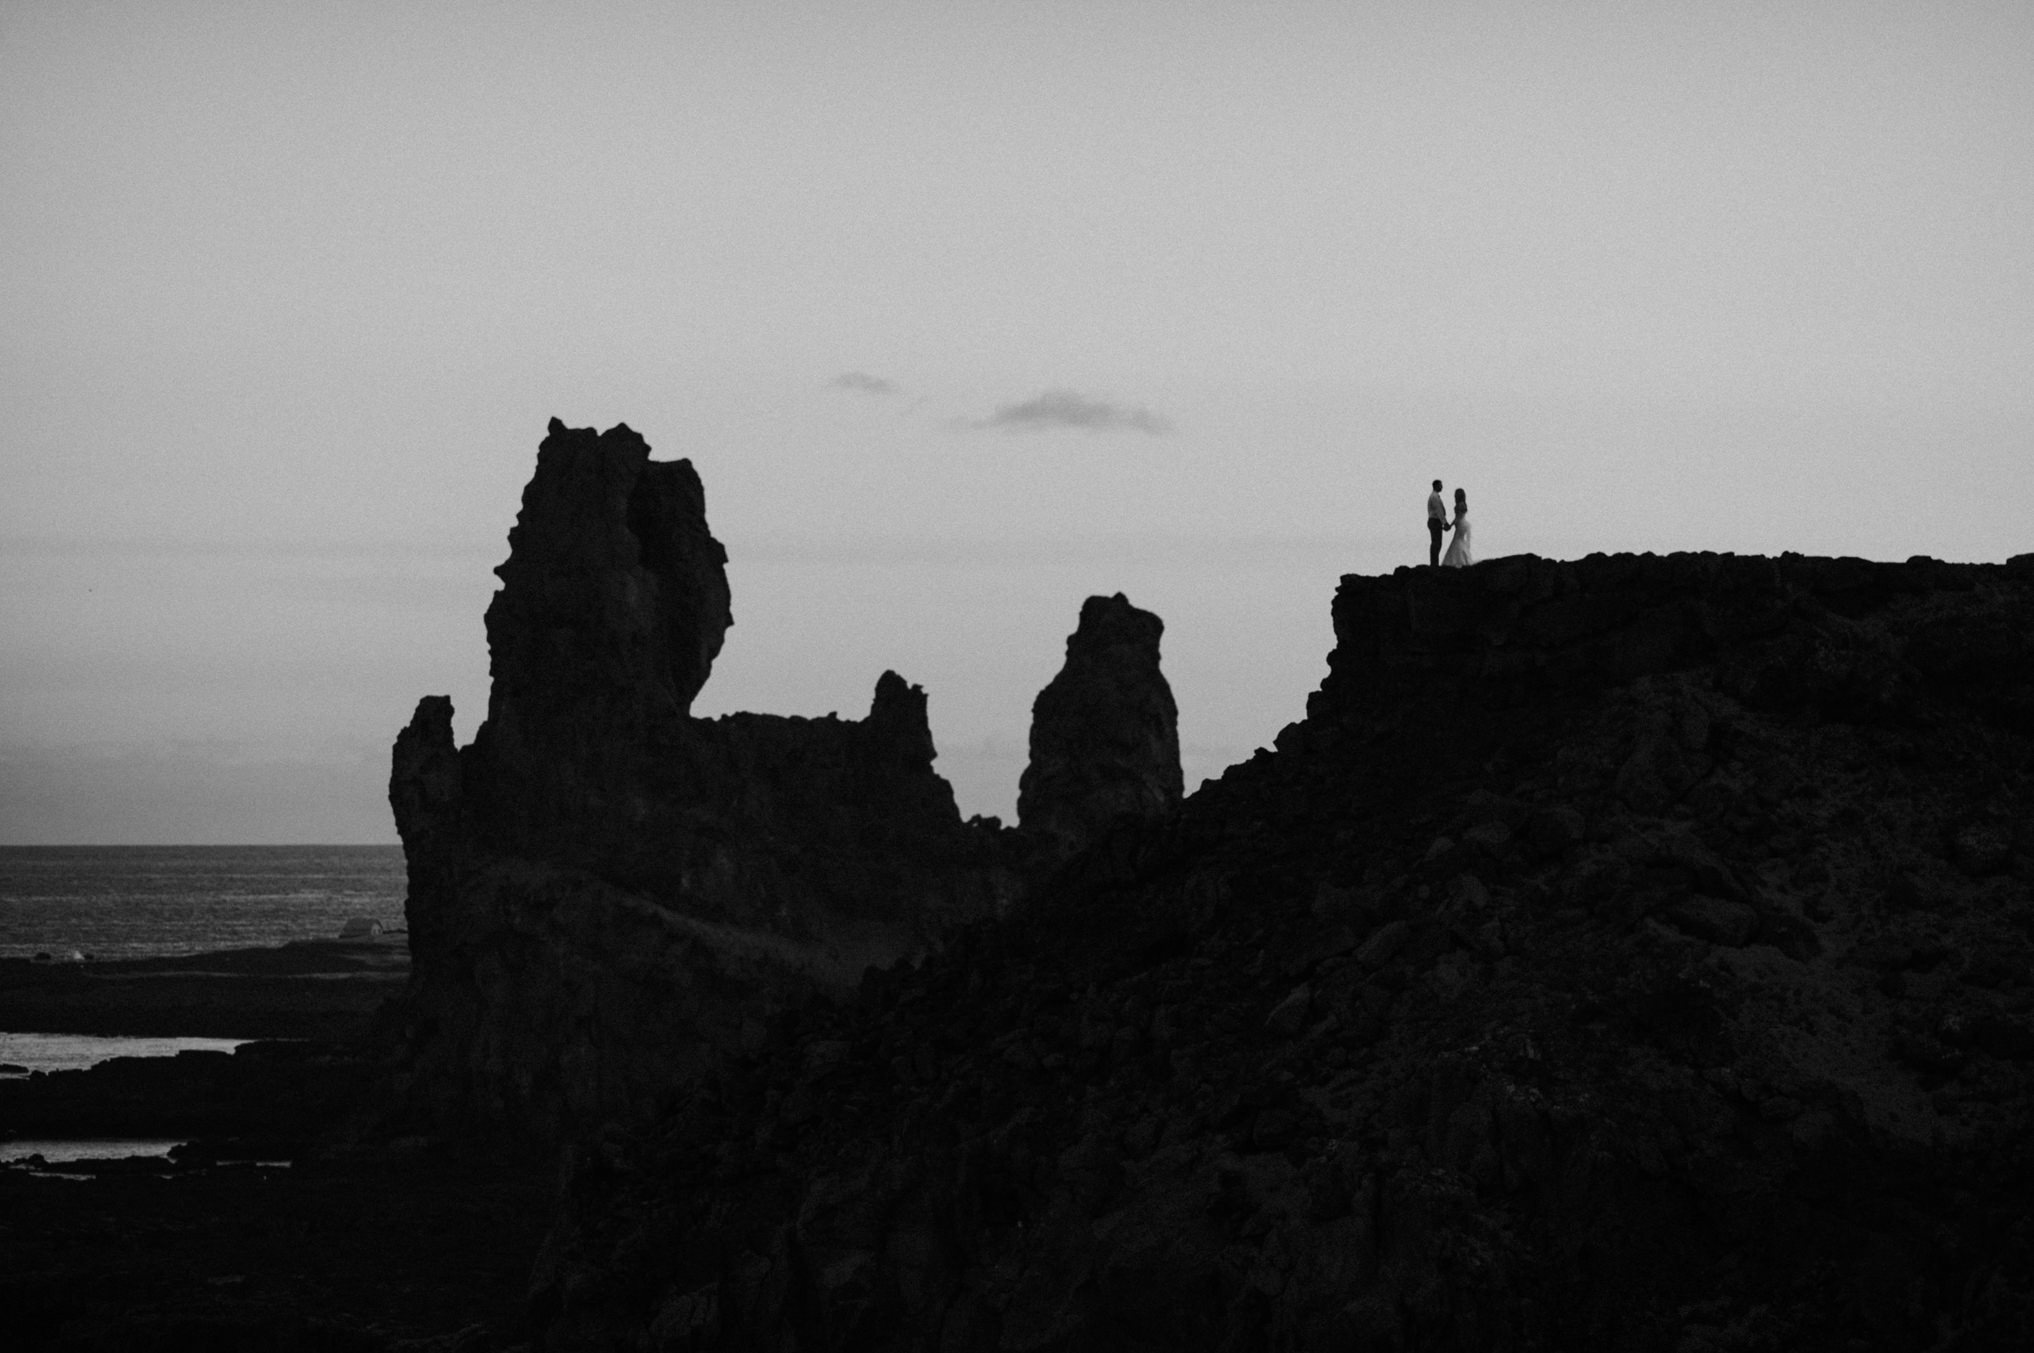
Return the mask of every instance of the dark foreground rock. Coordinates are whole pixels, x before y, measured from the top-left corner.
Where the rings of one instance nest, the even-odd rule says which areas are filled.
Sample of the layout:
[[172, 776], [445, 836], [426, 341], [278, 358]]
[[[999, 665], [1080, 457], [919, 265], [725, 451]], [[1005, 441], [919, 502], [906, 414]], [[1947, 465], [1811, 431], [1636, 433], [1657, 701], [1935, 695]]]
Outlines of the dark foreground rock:
[[854, 1002], [785, 1008], [752, 1053], [719, 1069], [654, 1126], [594, 1135], [575, 1151], [562, 1213], [538, 1271], [533, 1311], [545, 1348], [828, 1349], [2000, 1349], [2034, 1346], [2034, 558], [1999, 567], [1841, 560], [1601, 556], [1567, 565], [1527, 558], [1342, 581], [1330, 674], [1301, 724], [1159, 822], [1124, 827], [1075, 858], [1021, 912], [969, 926], [924, 961], [869, 975]]
[[155, 1138], [178, 1137], [251, 1138], [296, 1144], [293, 1156], [359, 1110], [381, 1070], [380, 1057], [372, 1047], [316, 1041], [252, 1042], [231, 1051], [185, 1051], [170, 1057], [121, 1057], [87, 1068], [0, 1079], [0, 1138]]
[[555, 1169], [547, 1159], [457, 1152], [421, 1139], [335, 1157], [332, 1134], [355, 1120], [382, 1071], [383, 1050], [368, 1036], [376, 1010], [407, 979], [407, 955], [399, 936], [364, 942], [313, 941], [272, 948], [60, 967], [8, 963], [0, 974], [0, 1005], [13, 1029], [123, 1035], [284, 1037], [224, 1051], [113, 1060], [89, 1069], [0, 1079], [0, 1141], [176, 1140], [171, 1157], [18, 1163], [0, 1169], [0, 1345], [12, 1350], [213, 1349], [286, 1350], [487, 1349], [522, 1338], [528, 1272], [554, 1203]]
[[472, 1353], [515, 1345], [527, 1336], [525, 1293], [529, 1266], [552, 1208], [555, 1176], [550, 1169], [517, 1160], [429, 1154], [346, 1163], [305, 1163], [284, 1171], [246, 1166], [170, 1168], [158, 1163], [81, 1180], [0, 1169], [0, 1340], [9, 1350], [287, 1350], [291, 1353]]
[[[0, 1168], [0, 1341], [10, 1350], [206, 1349], [376, 1351], [399, 1349], [481, 1350], [513, 1344], [524, 1336], [528, 1273], [554, 1206], [556, 1171], [548, 1157], [476, 1151], [424, 1139], [388, 1141], [371, 1150], [336, 1151], [383, 1071], [376, 1044], [291, 1040], [159, 1058], [118, 1058], [91, 1068], [0, 1080], [0, 1137], [25, 1152], [26, 1142], [51, 1141], [52, 1162], [35, 1155]], [[61, 1145], [79, 1139], [176, 1141], [169, 1157], [63, 1161]], [[225, 968], [257, 962], [213, 955]]]

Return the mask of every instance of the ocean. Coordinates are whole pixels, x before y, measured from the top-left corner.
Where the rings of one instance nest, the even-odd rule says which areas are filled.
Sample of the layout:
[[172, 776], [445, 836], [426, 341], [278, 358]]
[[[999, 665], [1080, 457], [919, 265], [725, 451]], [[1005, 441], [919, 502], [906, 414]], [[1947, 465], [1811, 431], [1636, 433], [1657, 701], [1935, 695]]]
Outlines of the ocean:
[[[335, 937], [350, 918], [368, 917], [391, 929], [403, 928], [406, 882], [400, 846], [117, 846], [113, 847], [0, 847], [0, 958], [88, 956], [96, 961], [178, 955]], [[146, 1038], [0, 1032], [0, 1078], [93, 1065], [114, 1056], [166, 1056], [185, 1049], [232, 1049], [237, 1041], [202, 1038]]]
[[73, 951], [100, 960], [175, 955], [333, 937], [354, 916], [379, 920], [386, 929], [402, 928], [406, 883], [400, 846], [54, 846], [0, 848], [0, 957], [65, 956]]

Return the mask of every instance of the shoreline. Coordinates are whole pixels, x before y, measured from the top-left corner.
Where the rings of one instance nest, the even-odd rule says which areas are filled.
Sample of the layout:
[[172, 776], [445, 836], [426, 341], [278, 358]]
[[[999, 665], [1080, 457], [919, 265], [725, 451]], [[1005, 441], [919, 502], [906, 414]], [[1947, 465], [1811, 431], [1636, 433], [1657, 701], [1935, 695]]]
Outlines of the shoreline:
[[280, 946], [213, 951], [186, 955], [73, 963], [47, 963], [24, 958], [0, 958], [0, 1032], [149, 1037], [206, 1037], [253, 1040], [298, 1038], [348, 1043], [366, 1036], [380, 1007], [406, 987], [410, 965], [406, 934], [368, 938], [298, 940]]
[[286, 1170], [245, 1164], [150, 1161], [47, 1172], [0, 1168], [0, 1294], [14, 1348], [191, 1347], [381, 1349], [502, 1347], [528, 1337], [528, 1273], [554, 1210], [554, 1166], [445, 1152], [408, 1159], [340, 1160], [302, 1159]]
[[363, 1150], [345, 1144], [346, 1122], [364, 1106], [383, 1067], [370, 1034], [377, 1011], [408, 982], [406, 935], [358, 941], [324, 940], [169, 957], [58, 965], [0, 958], [0, 1027], [12, 1032], [244, 1038], [240, 1048], [112, 1059], [87, 1069], [47, 1071], [0, 1081], [0, 1137], [30, 1148], [68, 1140], [145, 1146], [147, 1152], [78, 1160], [20, 1158], [0, 1165], [0, 1300], [15, 1347], [205, 1346], [390, 1349], [428, 1340], [442, 1347], [493, 1347], [527, 1337], [529, 1272], [555, 1210], [556, 1163], [546, 1157], [464, 1149], [417, 1137]]

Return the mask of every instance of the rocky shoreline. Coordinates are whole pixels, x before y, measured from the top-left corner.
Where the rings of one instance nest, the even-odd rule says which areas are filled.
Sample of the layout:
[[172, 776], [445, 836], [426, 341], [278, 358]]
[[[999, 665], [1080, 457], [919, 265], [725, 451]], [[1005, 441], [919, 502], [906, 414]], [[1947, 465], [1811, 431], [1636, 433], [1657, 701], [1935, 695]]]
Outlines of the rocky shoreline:
[[200, 1037], [249, 1040], [234, 1052], [188, 1050], [171, 1057], [117, 1057], [92, 1067], [0, 1078], [0, 1139], [192, 1137], [306, 1141], [331, 1131], [363, 1102], [379, 1069], [372, 1041], [376, 1020], [408, 980], [409, 958], [403, 936], [358, 940], [314, 940], [269, 947], [144, 959], [61, 965], [14, 959], [0, 960], [0, 1028], [9, 1032], [144, 1037]]
[[10, 1032], [350, 1041], [365, 1037], [376, 1012], [406, 984], [411, 964], [405, 935], [397, 934], [361, 940], [318, 939], [277, 946], [155, 958], [63, 964], [0, 957], [0, 1028]]
[[373, 1039], [376, 1015], [408, 979], [407, 946], [399, 936], [82, 965], [0, 960], [0, 1027], [22, 1032], [249, 1038], [237, 1051], [117, 1058], [91, 1068], [0, 1079], [0, 1140], [159, 1139], [180, 1142], [167, 1157], [19, 1162], [0, 1168], [0, 1302], [9, 1347], [26, 1350], [158, 1347], [323, 1350], [486, 1349], [521, 1332], [528, 1274], [555, 1203], [555, 1166], [541, 1155], [458, 1150], [421, 1138], [363, 1146], [350, 1131], [383, 1073], [384, 1055]]
[[555, 1170], [542, 1163], [448, 1152], [421, 1152], [366, 1160], [300, 1160], [285, 1170], [256, 1165], [143, 1162], [100, 1169], [84, 1180], [0, 1169], [0, 1314], [11, 1350], [199, 1349], [290, 1350], [294, 1353], [479, 1352], [523, 1339], [528, 1273], [555, 1205]]

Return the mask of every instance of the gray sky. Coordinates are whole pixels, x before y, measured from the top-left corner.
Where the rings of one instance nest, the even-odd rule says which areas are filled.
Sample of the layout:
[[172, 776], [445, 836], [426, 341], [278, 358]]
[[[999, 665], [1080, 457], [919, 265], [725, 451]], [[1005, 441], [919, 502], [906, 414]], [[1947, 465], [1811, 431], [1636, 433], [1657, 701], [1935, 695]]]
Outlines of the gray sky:
[[463, 739], [485, 707], [484, 609], [544, 423], [631, 427], [701, 469], [713, 529], [729, 545], [736, 625], [697, 710], [861, 714], [885, 666], [927, 686], [940, 761], [967, 811], [1010, 813], [1033, 695], [1056, 670], [1083, 596], [1119, 590], [1163, 616], [1191, 786], [1274, 737], [1323, 674], [1335, 577], [1423, 559], [1426, 481], [1469, 487], [1480, 555], [1698, 548], [1996, 560], [2034, 547], [2034, 11], [2023, 4], [1019, 4], [297, 5], [0, 3], [0, 842], [394, 840], [384, 799], [387, 746], [420, 694], [450, 692]]

